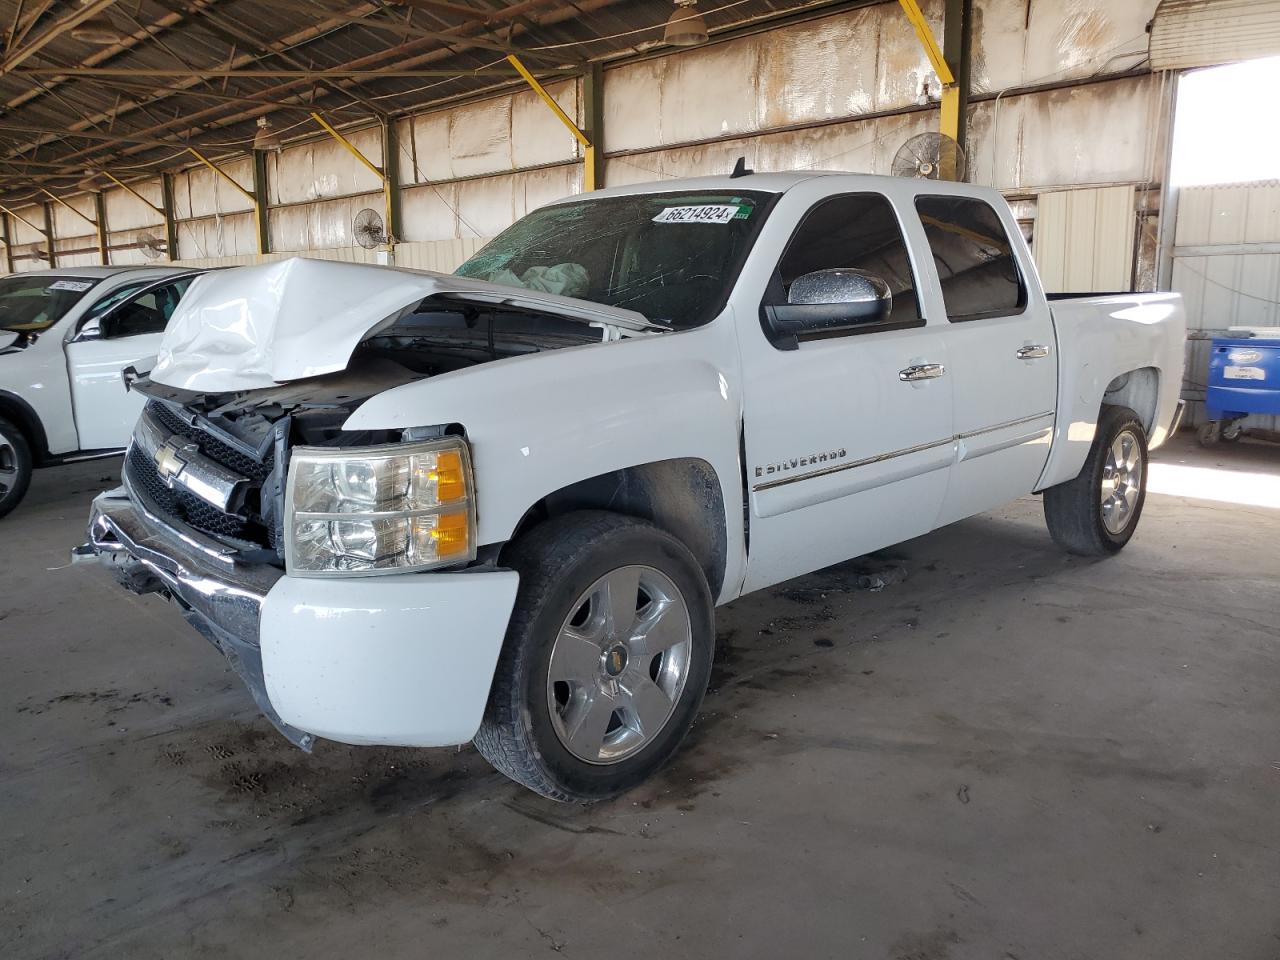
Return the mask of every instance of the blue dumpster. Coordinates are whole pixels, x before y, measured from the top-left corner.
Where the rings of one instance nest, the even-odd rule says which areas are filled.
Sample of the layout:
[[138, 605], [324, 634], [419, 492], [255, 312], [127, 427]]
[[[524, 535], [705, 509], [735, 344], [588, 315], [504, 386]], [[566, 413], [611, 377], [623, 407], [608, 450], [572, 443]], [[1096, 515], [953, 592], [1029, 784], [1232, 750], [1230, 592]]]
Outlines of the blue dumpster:
[[1274, 338], [1248, 337], [1215, 338], [1212, 342], [1205, 400], [1206, 414], [1211, 423], [1206, 425], [1209, 431], [1226, 439], [1235, 439], [1241, 433], [1235, 423], [1250, 414], [1280, 415], [1280, 328]]

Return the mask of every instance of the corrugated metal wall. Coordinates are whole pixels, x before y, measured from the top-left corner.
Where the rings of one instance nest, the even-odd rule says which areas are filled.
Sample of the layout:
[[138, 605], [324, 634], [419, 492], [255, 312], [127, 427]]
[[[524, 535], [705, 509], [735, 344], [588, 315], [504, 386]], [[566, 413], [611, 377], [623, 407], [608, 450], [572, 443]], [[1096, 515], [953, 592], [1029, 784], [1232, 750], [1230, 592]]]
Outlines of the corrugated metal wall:
[[1280, 54], [1280, 0], [1163, 0], [1153, 21], [1151, 35], [1151, 58], [1155, 69], [1179, 69], [1212, 65]]
[[[1234, 326], [1280, 327], [1280, 182], [1182, 188], [1179, 199], [1173, 270], [1173, 289], [1184, 293], [1190, 331], [1184, 396], [1193, 401], [1191, 412], [1196, 423], [1203, 422], [1203, 391], [1207, 376], [1210, 338]], [[1249, 417], [1245, 425], [1280, 431], [1280, 417]]]
[[1117, 292], [1131, 290], [1135, 239], [1133, 186], [1064, 191], [1042, 194], [1039, 198], [1033, 253], [1045, 290], [1051, 293]]
[[[757, 170], [832, 169], [886, 173], [899, 146], [914, 134], [937, 128], [937, 105], [917, 106], [921, 93], [937, 98], [938, 82], [897, 2], [885, 2], [740, 38], [608, 68], [604, 77], [606, 185], [728, 171], [741, 155]], [[997, 186], [1019, 202], [1020, 217], [1034, 221], [1037, 195], [1070, 186], [1152, 185], [1161, 179], [1165, 84], [1158, 75], [1122, 75], [1147, 53], [1146, 25], [1157, 8], [1157, 0], [976, 0], [970, 180]], [[461, 248], [449, 244], [488, 238], [539, 205], [582, 190], [581, 150], [577, 142], [530, 90], [397, 120], [404, 242], [447, 244], [428, 254], [400, 247], [402, 256], [450, 264]], [[363, 206], [382, 211], [378, 179], [333, 140], [319, 138], [268, 157], [269, 232], [272, 249], [364, 260], [368, 255], [352, 243], [350, 220]], [[212, 171], [200, 165], [173, 176], [179, 250], [184, 262], [224, 263], [256, 258], [255, 224], [249, 199]], [[162, 219], [150, 206], [115, 188], [106, 193], [112, 262], [143, 262], [137, 234], [163, 235]], [[97, 262], [96, 241], [88, 224], [63, 209], [54, 227], [65, 262]], [[564, 81], [549, 88], [566, 111], [582, 123], [583, 93], [580, 81]], [[348, 134], [374, 163], [381, 163], [381, 132], [375, 128]], [[26, 258], [44, 238], [16, 223], [14, 253]], [[247, 189], [253, 180], [249, 159], [222, 161], [223, 170]], [[940, 34], [943, 0], [926, 0], [925, 11]], [[159, 207], [158, 179], [132, 185]], [[24, 215], [41, 225], [44, 209], [35, 204]], [[37, 260], [19, 259], [19, 270], [45, 266]]]

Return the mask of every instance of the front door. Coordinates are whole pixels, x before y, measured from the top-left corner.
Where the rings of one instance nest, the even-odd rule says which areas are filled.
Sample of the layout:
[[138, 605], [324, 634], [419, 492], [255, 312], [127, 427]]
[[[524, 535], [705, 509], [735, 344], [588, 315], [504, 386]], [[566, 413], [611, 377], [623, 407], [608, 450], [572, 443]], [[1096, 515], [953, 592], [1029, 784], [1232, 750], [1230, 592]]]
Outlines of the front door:
[[831, 338], [780, 344], [746, 318], [739, 318], [744, 380], [745, 453], [749, 507], [749, 555], [744, 591], [752, 590], [926, 533], [933, 528], [945, 495], [954, 449], [949, 368], [943, 324], [924, 320], [917, 294], [918, 265], [913, 263], [902, 229], [903, 217], [911, 214], [884, 194], [869, 192], [822, 198], [829, 187], [820, 181], [790, 190], [773, 216], [786, 216], [785, 206], [802, 203], [807, 209], [769, 281], [765, 302], [785, 303], [790, 284], [804, 274], [834, 268], [854, 268], [887, 282], [894, 297], [891, 315]]
[[958, 455], [938, 524], [959, 520], [1009, 502], [1032, 491], [1047, 460], [1055, 417], [1057, 378], [1057, 356], [1052, 317], [1034, 276], [1025, 276], [1018, 266], [1031, 260], [1006, 204], [995, 205], [971, 196], [941, 196], [923, 192], [914, 200], [936, 268], [929, 280], [940, 285], [930, 293], [948, 320], [945, 333], [951, 378]]
[[144, 370], [156, 354], [167, 323], [194, 276], [187, 275], [144, 287], [108, 305], [106, 309], [90, 316], [79, 332], [65, 347], [80, 450], [114, 449], [126, 446], [144, 402], [142, 395], [126, 391], [122, 377], [124, 368], [141, 364]]

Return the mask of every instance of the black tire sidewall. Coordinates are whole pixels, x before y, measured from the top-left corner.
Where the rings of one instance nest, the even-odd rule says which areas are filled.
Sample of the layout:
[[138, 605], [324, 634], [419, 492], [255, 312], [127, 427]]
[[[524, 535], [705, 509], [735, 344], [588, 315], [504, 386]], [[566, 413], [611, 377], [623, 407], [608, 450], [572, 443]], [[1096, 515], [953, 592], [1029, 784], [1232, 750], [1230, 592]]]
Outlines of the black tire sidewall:
[[34, 465], [32, 455], [25, 437], [19, 429], [8, 420], [0, 419], [0, 434], [14, 450], [18, 476], [15, 485], [8, 490], [0, 492], [0, 517], [5, 516], [18, 506], [27, 493]]
[[[649, 525], [637, 522], [620, 527], [589, 546], [570, 565], [558, 571], [556, 580], [544, 594], [519, 643], [528, 645], [529, 656], [522, 658], [523, 672], [515, 679], [525, 707], [520, 714], [528, 725], [526, 733], [543, 766], [566, 792], [586, 798], [603, 798], [617, 794], [646, 779], [677, 749], [699, 708], [709, 680], [714, 648], [713, 608], [705, 578], [691, 555], [681, 544]], [[692, 646], [688, 676], [676, 707], [660, 735], [633, 756], [609, 765], [590, 764], [574, 756], [561, 742], [553, 726], [546, 689], [550, 658], [556, 637], [573, 604], [598, 579], [614, 569], [631, 565], [653, 566], [669, 577], [681, 593], [690, 615]]]
[[[1095, 527], [1101, 544], [1110, 552], [1117, 552], [1125, 546], [1134, 534], [1139, 524], [1144, 507], [1150, 467], [1146, 433], [1141, 422], [1133, 411], [1122, 407], [1111, 407], [1106, 409], [1099, 427], [1099, 442], [1093, 454], [1090, 490], [1093, 496], [1094, 507], [1093, 511]], [[1127, 429], [1133, 433], [1138, 442], [1141, 455], [1142, 478], [1138, 496], [1132, 517], [1120, 533], [1114, 535], [1103, 522], [1100, 500], [1101, 487], [1109, 450], [1117, 436]]]

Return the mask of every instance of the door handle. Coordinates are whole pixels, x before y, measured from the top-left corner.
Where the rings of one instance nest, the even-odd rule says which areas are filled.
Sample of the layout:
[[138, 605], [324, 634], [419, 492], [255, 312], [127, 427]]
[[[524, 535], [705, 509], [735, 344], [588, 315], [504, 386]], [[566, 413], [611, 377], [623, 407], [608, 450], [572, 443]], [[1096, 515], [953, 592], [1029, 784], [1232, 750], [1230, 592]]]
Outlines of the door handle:
[[1021, 360], [1029, 360], [1043, 358], [1049, 355], [1049, 347], [1044, 345], [1028, 345], [1019, 349], [1016, 354], [1017, 358]]
[[900, 381], [907, 382], [915, 382], [939, 378], [945, 374], [945, 368], [943, 364], [930, 363], [910, 366], [900, 371], [899, 376]]

